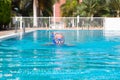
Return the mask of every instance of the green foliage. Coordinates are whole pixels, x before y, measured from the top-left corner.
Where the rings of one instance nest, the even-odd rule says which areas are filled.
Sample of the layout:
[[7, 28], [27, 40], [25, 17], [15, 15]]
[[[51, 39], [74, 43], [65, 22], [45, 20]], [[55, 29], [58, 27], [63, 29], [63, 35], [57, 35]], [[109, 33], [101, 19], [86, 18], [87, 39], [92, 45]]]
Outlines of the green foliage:
[[32, 0], [12, 0], [12, 11], [14, 11], [15, 15], [12, 15], [14, 16], [18, 15], [16, 16], [33, 16], [31, 15], [32, 13], [33, 8], [32, 10], [33, 7], [32, 4], [33, 6]]
[[59, 1], [57, 0], [48, 0], [50, 1], [46, 0], [38, 0], [39, 11], [38, 9], [39, 12], [42, 11], [42, 14], [39, 14], [39, 16], [48, 16], [46, 17], [51, 16], [53, 15], [53, 6], [56, 1]]
[[5, 25], [9, 24], [11, 17], [11, 0], [0, 0], [0, 25]]
[[77, 16], [78, 15], [82, 17], [105, 17], [110, 16], [108, 17], [112, 16], [116, 16], [119, 17], [120, 15], [120, 0], [83, 0], [83, 1], [82, 3], [78, 3], [78, 0], [67, 0], [66, 3], [61, 6], [62, 14], [62, 16], [68, 17], [71, 16], [69, 17], [73, 16]]
[[[84, 6], [83, 10], [82, 9], [81, 14], [82, 12], [83, 11], [85, 12], [83, 13], [87, 13], [83, 16], [91, 17], [96, 16], [102, 16], [103, 14], [102, 15], [103, 11], [105, 15], [106, 9], [107, 11], [106, 6], [106, 0], [84, 0], [82, 4], [82, 6]], [[97, 15], [98, 14], [100, 15]]]
[[[16, 15], [29, 16], [33, 16], [33, 2], [34, 0], [13, 0], [12, 3], [12, 10], [18, 14]], [[53, 11], [53, 5], [56, 1], [60, 1], [58, 0], [48, 0], [50, 1], [46, 0], [35, 0], [37, 1], [38, 1], [38, 5], [36, 6], [38, 6], [38, 10], [37, 14], [39, 15], [36, 15], [40, 17], [41, 16], [52, 16], [53, 14], [52, 15]]]
[[67, 0], [66, 3], [61, 6], [62, 14], [62, 16], [68, 17], [72, 17], [76, 15], [77, 9], [77, 7], [79, 4], [77, 0]]
[[120, 17], [120, 0], [111, 0], [110, 2], [109, 0], [109, 5], [111, 12], [113, 12], [112, 16], [113, 14], [113, 16]]

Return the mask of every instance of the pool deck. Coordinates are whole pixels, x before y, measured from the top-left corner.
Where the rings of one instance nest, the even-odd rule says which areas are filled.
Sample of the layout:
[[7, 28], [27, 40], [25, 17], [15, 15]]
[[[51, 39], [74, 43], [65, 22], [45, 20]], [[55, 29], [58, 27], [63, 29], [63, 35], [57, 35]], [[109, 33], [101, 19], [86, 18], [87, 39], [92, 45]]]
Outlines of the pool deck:
[[[79, 28], [70, 28], [60, 29], [56, 29], [42, 28], [26, 28], [25, 30], [26, 32], [29, 31], [42, 30], [103, 30], [103, 28], [91, 28], [87, 29], [89, 28], [83, 28], [85, 29], [81, 28], [77, 29]], [[15, 31], [16, 30], [3, 30], [5, 31], [0, 31], [0, 37], [12, 34], [16, 34]], [[17, 33], [23, 32], [23, 30], [17, 30]]]
[[12, 34], [16, 32], [13, 30], [7, 30], [3, 31], [0, 31], [0, 36], [1, 36]]

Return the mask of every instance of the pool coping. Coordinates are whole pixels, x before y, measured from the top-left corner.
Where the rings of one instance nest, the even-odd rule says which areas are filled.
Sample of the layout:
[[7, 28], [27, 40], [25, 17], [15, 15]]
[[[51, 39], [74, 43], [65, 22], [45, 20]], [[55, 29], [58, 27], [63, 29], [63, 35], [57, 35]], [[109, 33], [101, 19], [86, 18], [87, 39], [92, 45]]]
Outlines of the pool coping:
[[[0, 36], [0, 42], [7, 39], [12, 38], [13, 38], [19, 35], [24, 34], [23, 32], [18, 32], [20, 33], [13, 33], [8, 35]], [[28, 33], [33, 32], [38, 30], [28, 30], [30, 31], [26, 31], [25, 34]]]

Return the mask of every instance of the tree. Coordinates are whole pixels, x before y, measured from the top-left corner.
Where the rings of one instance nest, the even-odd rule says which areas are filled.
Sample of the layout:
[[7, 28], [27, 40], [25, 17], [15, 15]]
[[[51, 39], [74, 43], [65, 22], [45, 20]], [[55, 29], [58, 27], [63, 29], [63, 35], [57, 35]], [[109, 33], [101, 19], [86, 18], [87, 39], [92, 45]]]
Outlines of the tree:
[[48, 0], [50, 1], [46, 0], [38, 0], [38, 6], [39, 10], [38, 8], [39, 13], [38, 11], [39, 14], [37, 15], [42, 16], [52, 16], [53, 14], [52, 15], [53, 11], [52, 12], [53, 8], [53, 5], [55, 1], [56, 0]]
[[[81, 10], [81, 14], [84, 14], [82, 16], [92, 17], [95, 16], [95, 14], [101, 13], [101, 15], [98, 16], [103, 16], [102, 15], [102, 12], [106, 10], [106, 0], [83, 0], [83, 1], [80, 7], [83, 8]], [[99, 15], [96, 15], [97, 16]]]
[[55, 0], [51, 0], [47, 1], [48, 0], [33, 0], [33, 14], [34, 18], [33, 22], [33, 26], [37, 26], [37, 15], [42, 16], [43, 16], [43, 12], [45, 12], [49, 14], [51, 17], [53, 12], [52, 9], [52, 7]]
[[77, 15], [84, 17], [91, 17], [95, 16], [98, 17], [105, 16], [109, 16], [109, 10], [107, 2], [109, 0], [83, 0], [82, 3], [79, 3], [79, 0], [67, 0], [66, 3], [61, 6], [62, 14], [62, 16], [67, 16], [65, 17], [74, 16], [79, 16]]
[[33, 6], [32, 8], [33, 3], [32, 0], [13, 0], [12, 3], [12, 10], [17, 14], [14, 16], [32, 16], [32, 12], [33, 8], [32, 10]]
[[[56, 0], [48, 0], [50, 1], [46, 0], [13, 0], [12, 3], [13, 3], [12, 6], [12, 10], [19, 14], [21, 14], [23, 16], [33, 16], [34, 12], [35, 12], [36, 16], [42, 17], [43, 16], [52, 16], [52, 11], [53, 13], [52, 9], [53, 11], [52, 7], [53, 9], [53, 4], [54, 4]], [[36, 10], [37, 12], [34, 11]]]
[[[23, 16], [33, 16], [34, 17], [33, 20], [34, 26], [37, 26], [37, 17], [41, 17], [45, 16], [49, 17], [47, 16], [52, 16], [53, 10], [52, 12], [53, 8], [53, 4], [56, 3], [54, 2], [59, 0], [48, 0], [50, 1], [46, 0], [13, 0], [13, 6], [14, 5], [12, 9], [17, 12], [19, 13], [17, 14], [21, 14]], [[17, 3], [17, 5], [15, 4], [14, 3]], [[16, 9], [17, 7], [17, 11]]]
[[120, 0], [110, 0], [109, 2], [109, 6], [112, 13], [113, 12], [116, 17], [120, 17]]
[[98, 4], [97, 11], [94, 15], [96, 17], [106, 17], [109, 16], [107, 17], [111, 16], [110, 11], [108, 5], [109, 5], [108, 0], [98, 0], [97, 3]]
[[0, 28], [3, 29], [1, 28], [6, 28], [6, 27], [9, 23], [11, 19], [11, 0], [1, 0], [0, 3]]
[[78, 0], [66, 0], [66, 3], [61, 6], [62, 16], [67, 17], [77, 16], [77, 12], [76, 14], [77, 10], [77, 7], [79, 4]]

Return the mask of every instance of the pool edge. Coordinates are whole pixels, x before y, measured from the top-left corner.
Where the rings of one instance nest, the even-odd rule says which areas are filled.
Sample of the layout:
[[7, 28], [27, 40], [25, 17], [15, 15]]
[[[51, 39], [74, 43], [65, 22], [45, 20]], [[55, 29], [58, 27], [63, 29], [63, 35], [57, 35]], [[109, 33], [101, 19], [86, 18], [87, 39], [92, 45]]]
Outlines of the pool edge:
[[[8, 35], [0, 36], [0, 42], [7, 39], [15, 37], [19, 35], [24, 34], [25, 33], [22, 32], [18, 33], [13, 33]], [[31, 31], [26, 31], [25, 34], [28, 33], [33, 32], [38, 30], [29, 30]]]

